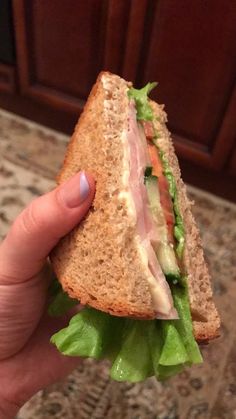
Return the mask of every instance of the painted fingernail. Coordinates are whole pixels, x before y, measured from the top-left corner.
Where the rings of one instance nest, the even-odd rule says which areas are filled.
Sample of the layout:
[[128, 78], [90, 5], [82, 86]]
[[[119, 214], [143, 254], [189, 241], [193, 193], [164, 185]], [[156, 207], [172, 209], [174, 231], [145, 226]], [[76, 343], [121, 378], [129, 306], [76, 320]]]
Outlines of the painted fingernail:
[[85, 174], [85, 172], [81, 172], [80, 177], [80, 203], [81, 203], [88, 197], [90, 189], [89, 184], [87, 178]]
[[73, 177], [66, 182], [61, 188], [61, 194], [62, 198], [66, 204], [69, 208], [74, 208], [81, 205], [86, 199], [88, 197], [90, 190], [89, 182], [88, 181], [85, 172], [80, 172], [80, 174], [78, 174]]

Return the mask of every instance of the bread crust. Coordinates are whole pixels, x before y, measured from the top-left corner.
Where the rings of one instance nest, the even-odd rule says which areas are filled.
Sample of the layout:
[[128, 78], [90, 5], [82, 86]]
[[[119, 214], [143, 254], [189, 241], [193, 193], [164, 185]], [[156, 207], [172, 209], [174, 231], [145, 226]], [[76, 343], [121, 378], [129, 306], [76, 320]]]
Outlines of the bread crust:
[[[97, 182], [97, 189], [93, 206], [84, 221], [68, 235], [60, 241], [58, 245], [51, 254], [51, 260], [56, 274], [64, 289], [72, 297], [80, 299], [81, 303], [90, 305], [95, 308], [119, 316], [133, 317], [142, 319], [150, 319], [156, 317], [152, 305], [150, 293], [142, 264], [133, 238], [136, 234], [135, 226], [127, 210], [125, 202], [118, 201], [117, 196], [122, 173], [122, 159], [119, 134], [123, 130], [127, 130], [126, 121], [128, 101], [126, 92], [129, 84], [117, 76], [103, 71], [99, 76], [90, 94], [67, 149], [63, 167], [57, 178], [58, 184], [62, 183], [79, 170], [86, 170], [93, 174]], [[187, 237], [184, 256], [184, 261], [189, 279], [189, 291], [190, 303], [193, 319], [194, 336], [198, 341], [205, 342], [218, 336], [220, 323], [218, 314], [213, 302], [209, 276], [203, 255], [199, 233], [191, 212], [191, 204], [188, 200], [185, 186], [182, 182], [178, 163], [170, 136], [165, 124], [166, 116], [162, 106], [152, 102], [153, 109], [157, 118], [156, 128], [160, 134], [160, 144], [172, 168], [178, 186], [180, 209], [186, 228]], [[112, 121], [112, 110], [109, 110], [110, 121], [104, 113], [104, 103], [105, 99], [111, 99], [111, 106], [116, 107], [119, 102], [119, 109], [113, 109], [116, 115], [118, 126], [111, 129], [118, 134], [109, 142], [109, 132]], [[107, 90], [101, 81], [104, 76], [109, 85]], [[200, 264], [192, 261], [195, 257], [196, 249]], [[115, 245], [113, 237], [119, 238], [120, 246]], [[96, 287], [91, 279], [92, 275], [96, 275]], [[112, 90], [114, 98], [108, 98]], [[115, 154], [116, 160], [112, 161]]]
[[[91, 173], [96, 181], [96, 193], [93, 205], [83, 222], [58, 243], [51, 255], [52, 264], [57, 276], [63, 287], [71, 297], [77, 298], [83, 303], [114, 315], [149, 319], [155, 317], [147, 277], [149, 273], [138, 252], [136, 228], [136, 223], [133, 217], [129, 213], [126, 201], [118, 199], [119, 189], [122, 183], [123, 169], [123, 149], [120, 145], [122, 132], [127, 132], [127, 111], [129, 104], [127, 93], [128, 84], [117, 76], [106, 73], [101, 73], [89, 96], [83, 112], [79, 120], [67, 150], [63, 167], [57, 179], [59, 184], [63, 182], [80, 170], [85, 170]], [[106, 80], [107, 88], [103, 83], [103, 76]], [[96, 275], [96, 281], [91, 280]]]
[[154, 125], [158, 134], [157, 143], [165, 154], [174, 176], [178, 192], [178, 203], [180, 212], [184, 221], [185, 233], [185, 245], [184, 249], [183, 262], [188, 278], [188, 290], [195, 338], [200, 342], [206, 342], [219, 336], [220, 320], [217, 310], [213, 301], [213, 297], [209, 272], [204, 257], [200, 235], [191, 210], [193, 204], [188, 198], [185, 184], [183, 183], [177, 157], [175, 153], [173, 143], [169, 132], [166, 126], [167, 116], [164, 110], [164, 106], [151, 101], [151, 105], [153, 109], [155, 117]]

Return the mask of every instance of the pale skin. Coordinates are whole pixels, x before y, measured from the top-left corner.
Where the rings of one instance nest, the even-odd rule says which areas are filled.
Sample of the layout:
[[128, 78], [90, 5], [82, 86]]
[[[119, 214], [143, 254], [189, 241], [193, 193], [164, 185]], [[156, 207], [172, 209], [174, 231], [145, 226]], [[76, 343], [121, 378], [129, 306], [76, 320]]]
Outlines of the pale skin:
[[58, 188], [36, 199], [18, 216], [0, 247], [0, 419], [7, 419], [14, 418], [20, 407], [36, 392], [50, 384], [58, 381], [67, 375], [78, 365], [79, 359], [62, 356], [49, 341], [51, 335], [68, 323], [69, 315], [62, 318], [50, 318], [47, 314], [48, 288], [51, 277], [51, 272], [47, 260], [48, 255], [60, 239], [74, 228], [85, 216], [92, 202], [95, 191], [95, 184], [93, 179], [90, 175], [78, 173]]

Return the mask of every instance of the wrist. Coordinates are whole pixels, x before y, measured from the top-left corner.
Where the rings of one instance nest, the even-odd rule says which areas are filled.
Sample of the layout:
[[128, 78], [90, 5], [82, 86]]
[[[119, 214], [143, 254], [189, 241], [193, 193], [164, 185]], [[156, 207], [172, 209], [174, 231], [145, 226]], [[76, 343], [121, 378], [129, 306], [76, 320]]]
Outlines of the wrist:
[[11, 419], [15, 418], [15, 417], [18, 412], [20, 408], [20, 406], [18, 406], [15, 404], [1, 397], [0, 398], [0, 419]]

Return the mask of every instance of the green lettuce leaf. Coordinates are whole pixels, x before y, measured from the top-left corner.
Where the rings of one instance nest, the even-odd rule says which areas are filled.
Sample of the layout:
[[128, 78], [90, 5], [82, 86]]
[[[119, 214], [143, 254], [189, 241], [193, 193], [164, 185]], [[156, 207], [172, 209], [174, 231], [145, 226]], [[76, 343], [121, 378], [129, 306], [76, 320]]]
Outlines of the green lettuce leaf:
[[[183, 370], [184, 366], [183, 364], [175, 365], [176, 359], [173, 353], [169, 353], [170, 342], [165, 342], [166, 334], [163, 325], [164, 321], [160, 321], [150, 321], [149, 334], [150, 355], [152, 359], [154, 374], [158, 380], [164, 380], [174, 375]], [[166, 366], [161, 364], [161, 358], [165, 365], [167, 359], [171, 359], [170, 360], [171, 365]], [[170, 344], [176, 348], [174, 339]], [[168, 329], [168, 325], [166, 325], [166, 329]], [[177, 339], [179, 342], [179, 335]], [[184, 355], [186, 352], [184, 348]], [[179, 354], [180, 358], [181, 356], [180, 352]]]
[[53, 280], [49, 288], [49, 295], [50, 295], [52, 299], [50, 304], [48, 308], [48, 314], [53, 317], [55, 317], [63, 315], [70, 309], [75, 306], [79, 304], [79, 300], [70, 298], [66, 292], [64, 292], [60, 284], [57, 280], [58, 279], [53, 279]]
[[166, 366], [179, 365], [184, 364], [189, 361], [189, 357], [185, 347], [184, 343], [173, 322], [169, 321], [163, 321], [162, 326], [164, 334], [164, 343], [159, 361], [159, 365]]
[[149, 83], [141, 89], [130, 88], [128, 92], [128, 96], [130, 99], [134, 99], [136, 107], [137, 115], [137, 119], [140, 120], [144, 120], [148, 121], [153, 120], [153, 112], [148, 99], [148, 94], [152, 91], [150, 90], [154, 89], [157, 85], [158, 84], [155, 82]]
[[49, 289], [49, 296], [52, 298], [54, 298], [61, 289], [62, 291], [62, 287], [60, 283], [56, 277], [54, 275], [53, 277], [50, 284]]
[[[180, 260], [182, 258], [184, 249], [185, 241], [185, 233], [183, 220], [179, 210], [178, 198], [177, 189], [174, 177], [167, 160], [162, 151], [159, 152], [163, 164], [164, 170], [164, 174], [168, 181], [169, 187], [169, 192], [171, 196], [173, 203], [173, 207], [175, 216], [174, 235], [177, 242], [176, 248], [175, 249], [177, 254]], [[158, 142], [154, 141], [154, 142], [158, 148]]]
[[109, 359], [111, 363], [110, 374], [114, 380], [119, 381], [139, 382], [154, 374], [158, 380], [164, 380], [179, 372], [186, 366], [196, 363], [202, 362], [201, 354], [193, 335], [192, 324], [187, 293], [187, 287], [171, 286], [175, 305], [179, 314], [179, 319], [170, 321], [160, 320], [135, 320], [113, 316], [91, 308], [85, 308], [71, 319], [69, 325], [52, 336], [50, 341], [55, 344], [59, 351], [66, 355], [72, 356], [91, 357], [95, 359]]
[[180, 319], [173, 321], [181, 337], [185, 347], [188, 354], [189, 360], [192, 363], [202, 363], [202, 357], [197, 343], [194, 338], [193, 333], [193, 328], [191, 315], [187, 290], [187, 286], [183, 287], [174, 286], [171, 288], [175, 306], [178, 312]]
[[127, 319], [126, 325], [123, 331], [122, 344], [113, 362], [110, 372], [112, 378], [117, 381], [124, 381], [137, 382], [142, 381], [153, 374], [153, 367], [152, 360], [150, 356], [150, 352], [148, 340], [148, 335], [149, 321], [143, 321]]
[[91, 308], [87, 308], [76, 314], [70, 321], [68, 326], [52, 336], [51, 342], [55, 344], [62, 353], [66, 355], [72, 356], [91, 357], [97, 359], [102, 358], [106, 347], [109, 342], [110, 337], [109, 335], [111, 319], [109, 315], [100, 311], [97, 311]]
[[186, 365], [180, 364], [181, 365], [165, 366], [159, 365], [158, 374], [158, 379], [159, 381], [163, 381], [176, 375], [183, 371]]

